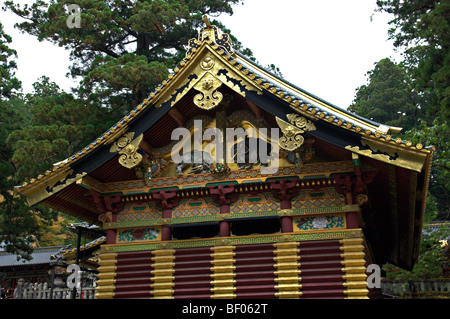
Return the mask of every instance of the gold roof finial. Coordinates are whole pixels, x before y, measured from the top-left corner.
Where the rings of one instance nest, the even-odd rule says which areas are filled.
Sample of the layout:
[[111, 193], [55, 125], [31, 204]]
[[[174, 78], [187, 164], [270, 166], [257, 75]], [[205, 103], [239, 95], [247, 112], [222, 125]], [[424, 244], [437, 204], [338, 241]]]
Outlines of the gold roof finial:
[[203, 17], [203, 21], [204, 21], [207, 27], [211, 27], [211, 24], [208, 19], [207, 15], [204, 15]]
[[209, 43], [211, 45], [216, 45], [222, 50], [230, 54], [234, 55], [234, 53], [230, 36], [226, 33], [221, 33], [217, 26], [211, 24], [207, 16], [208, 15], [203, 15], [203, 19], [205, 26], [199, 30], [198, 38], [194, 38], [189, 40], [188, 45], [189, 47], [186, 53], [186, 57], [192, 56], [197, 49], [205, 42]]

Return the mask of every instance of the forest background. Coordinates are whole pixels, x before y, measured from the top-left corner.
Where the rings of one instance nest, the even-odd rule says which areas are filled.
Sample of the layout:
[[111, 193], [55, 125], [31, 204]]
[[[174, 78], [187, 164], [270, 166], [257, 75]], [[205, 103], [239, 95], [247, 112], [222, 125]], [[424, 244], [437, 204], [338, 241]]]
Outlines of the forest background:
[[[70, 223], [79, 222], [71, 217], [39, 205], [30, 209], [22, 198], [14, 192], [14, 187], [52, 168], [53, 164], [70, 156], [100, 135], [138, 104], [163, 81], [183, 58], [188, 40], [194, 38], [203, 24], [203, 14], [212, 17], [233, 13], [233, 5], [245, 2], [241, 0], [144, 0], [140, 1], [61, 0], [43, 1], [39, 0], [30, 5], [21, 5], [19, 1], [5, 1], [2, 8], [26, 19], [16, 27], [42, 41], [49, 41], [70, 51], [70, 76], [81, 80], [71, 92], [66, 92], [44, 75], [34, 84], [32, 93], [22, 94], [21, 80], [15, 76], [17, 53], [11, 45], [12, 38], [5, 33], [0, 19], [0, 240], [7, 251], [15, 253], [21, 258], [29, 258], [33, 242], [43, 246], [74, 244], [74, 234], [67, 230]], [[391, 27], [386, 37], [392, 40], [398, 52], [402, 53], [403, 60], [397, 63], [386, 57], [378, 62], [366, 74], [367, 82], [356, 89], [355, 98], [348, 110], [380, 123], [404, 128], [398, 137], [435, 148], [425, 218], [426, 222], [437, 221], [441, 222], [450, 220], [450, 124], [450, 2], [434, 0], [378, 0], [376, 10], [392, 15]], [[385, 266], [388, 273], [396, 277], [421, 278], [438, 277], [443, 273], [439, 261], [443, 258], [440, 239], [450, 237], [448, 225], [439, 231], [423, 235], [419, 262], [411, 273]], [[78, 4], [81, 9], [82, 28], [67, 28], [67, 5]], [[235, 49], [256, 61], [252, 51], [231, 34]], [[210, 20], [225, 32], [231, 33], [219, 20]], [[273, 64], [266, 67], [282, 77], [282, 71]]]

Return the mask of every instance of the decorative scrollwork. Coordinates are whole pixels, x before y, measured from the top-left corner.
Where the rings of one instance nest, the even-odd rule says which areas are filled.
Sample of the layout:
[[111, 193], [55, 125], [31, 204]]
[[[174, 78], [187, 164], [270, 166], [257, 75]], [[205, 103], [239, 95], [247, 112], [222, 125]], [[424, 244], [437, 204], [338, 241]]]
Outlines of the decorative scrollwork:
[[131, 169], [135, 167], [140, 164], [143, 158], [141, 154], [138, 153], [139, 147], [140, 144], [143, 138], [143, 134], [139, 136], [134, 140], [123, 148], [119, 153], [119, 154], [123, 154], [119, 157], [119, 163], [123, 166], [127, 168]]
[[313, 122], [305, 118], [300, 116], [297, 114], [288, 114], [287, 117], [290, 123], [295, 124], [295, 126], [305, 131], [312, 131], [316, 130], [316, 128]]
[[292, 126], [288, 126], [281, 132], [283, 132], [283, 136], [279, 139], [279, 146], [288, 151], [293, 151], [297, 149], [304, 143], [304, 139], [302, 135], [300, 135], [301, 131], [296, 129]]
[[223, 94], [216, 90], [223, 84], [218, 80], [211, 75], [207, 73], [202, 81], [200, 81], [193, 87], [197, 90], [201, 92], [194, 97], [194, 104], [200, 108], [206, 110], [210, 110], [214, 108], [219, 105], [223, 98]]
[[234, 54], [234, 51], [232, 47], [232, 43], [230, 35], [226, 33], [222, 33], [217, 27], [218, 26], [211, 25], [209, 21], [205, 15], [204, 19], [206, 26], [200, 30], [197, 38], [190, 39], [188, 42], [188, 49], [186, 54], [186, 58], [192, 56], [197, 49], [200, 48], [201, 44], [204, 42], [217, 45], [221, 49], [231, 54]]
[[117, 152], [119, 151], [128, 145], [132, 140], [135, 134], [134, 132], [130, 132], [123, 135], [119, 138], [117, 140], [111, 147], [110, 150], [110, 152]]
[[286, 122], [281, 119], [277, 117], [276, 120], [278, 125], [282, 131], [283, 135], [279, 140], [279, 144], [282, 149], [289, 151], [293, 151], [299, 148], [304, 142], [304, 138], [301, 134], [307, 131], [311, 131], [316, 130], [315, 125], [311, 121], [299, 116], [298, 114], [288, 114], [287, 117], [290, 123]]

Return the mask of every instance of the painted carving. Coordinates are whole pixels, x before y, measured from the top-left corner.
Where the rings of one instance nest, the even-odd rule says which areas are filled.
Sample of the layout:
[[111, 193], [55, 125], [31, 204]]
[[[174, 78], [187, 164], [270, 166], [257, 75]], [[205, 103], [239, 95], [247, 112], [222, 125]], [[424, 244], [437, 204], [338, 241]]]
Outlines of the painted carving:
[[193, 166], [189, 174], [198, 174], [208, 172], [211, 170], [214, 161], [211, 155], [207, 152], [194, 150], [194, 151], [188, 153], [181, 156], [181, 161], [176, 164], [176, 171], [179, 176], [183, 175], [183, 170], [188, 167]]
[[124, 243], [140, 241], [152, 241], [160, 239], [160, 236], [161, 230], [157, 227], [153, 228], [149, 228], [131, 229], [122, 230], [118, 232], [118, 238], [117, 238], [119, 243]]
[[327, 226], [328, 222], [326, 218], [322, 217], [317, 217], [312, 220], [312, 224], [314, 229], [325, 228]]
[[110, 152], [117, 152], [119, 151], [128, 145], [132, 140], [135, 134], [134, 132], [129, 132], [120, 137], [115, 143], [113, 143], [110, 149]]
[[231, 37], [226, 33], [221, 33], [219, 29], [215, 26], [210, 24], [206, 16], [203, 16], [206, 26], [201, 29], [197, 38], [190, 39], [188, 42], [188, 49], [186, 53], [186, 57], [192, 56], [195, 50], [199, 49], [202, 43], [205, 42], [217, 45], [221, 49], [231, 54], [235, 53], [232, 48], [232, 44]]
[[305, 131], [311, 131], [316, 130], [315, 125], [311, 121], [299, 116], [298, 114], [288, 114], [287, 117], [290, 123], [286, 122], [281, 119], [277, 117], [276, 120], [278, 125], [282, 131], [283, 135], [279, 140], [279, 144], [282, 149], [289, 151], [293, 151], [298, 149], [304, 142], [304, 138], [301, 134], [305, 133]]
[[291, 124], [295, 124], [295, 126], [305, 131], [312, 131], [316, 130], [316, 128], [313, 122], [303, 117], [301, 117], [297, 114], [288, 114], [287, 117], [289, 121]]
[[200, 92], [194, 98], [194, 104], [200, 108], [205, 110], [209, 110], [213, 109], [220, 104], [223, 99], [223, 94], [216, 90], [223, 84], [218, 80], [211, 75], [207, 73], [202, 80], [201, 80], [193, 87]]
[[231, 171], [231, 169], [225, 164], [219, 164], [221, 163], [214, 165], [211, 169], [211, 174], [216, 175], [226, 175], [230, 173]]
[[[271, 156], [272, 148], [270, 144], [260, 139], [255, 138], [246, 136], [243, 140], [233, 145], [234, 162], [238, 164], [238, 169], [251, 169], [255, 165], [261, 164], [262, 166], [267, 167], [272, 157]], [[250, 152], [252, 145], [257, 147], [257, 152]], [[261, 146], [265, 151], [264, 153], [260, 148]], [[265, 143], [265, 146], [262, 144]]]
[[142, 134], [134, 140], [122, 149], [122, 150], [118, 153], [122, 155], [119, 158], [119, 163], [123, 166], [127, 168], [131, 169], [135, 167], [140, 164], [143, 158], [141, 154], [140, 155], [138, 151], [139, 149], [139, 145], [141, 142], [143, 138], [143, 134]]

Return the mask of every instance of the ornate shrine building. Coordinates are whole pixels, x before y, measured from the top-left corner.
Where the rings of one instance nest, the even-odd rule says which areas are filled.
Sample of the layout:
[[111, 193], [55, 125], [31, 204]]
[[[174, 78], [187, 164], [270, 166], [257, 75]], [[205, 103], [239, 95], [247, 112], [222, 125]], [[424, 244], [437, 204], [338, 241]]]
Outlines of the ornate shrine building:
[[[30, 206], [39, 203], [100, 226], [107, 231], [106, 242], [101, 248], [97, 298], [368, 298], [366, 266], [370, 264], [382, 265], [388, 262], [410, 270], [417, 260], [433, 149], [392, 137], [400, 129], [373, 122], [330, 104], [262, 68], [232, 48], [230, 38], [205, 20], [206, 26], [200, 30], [198, 38], [190, 40], [186, 57], [167, 79], [146, 99], [104, 134], [76, 154], [54, 165], [53, 169], [18, 187], [17, 191], [26, 197]], [[229, 133], [246, 132], [232, 140]]]

